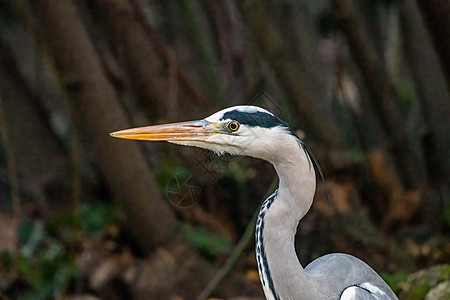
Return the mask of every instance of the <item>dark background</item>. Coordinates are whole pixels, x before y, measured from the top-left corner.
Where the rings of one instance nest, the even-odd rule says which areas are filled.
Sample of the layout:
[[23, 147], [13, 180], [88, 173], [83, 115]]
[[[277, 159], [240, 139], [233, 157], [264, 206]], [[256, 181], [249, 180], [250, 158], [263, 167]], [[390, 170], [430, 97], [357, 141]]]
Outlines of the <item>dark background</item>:
[[[450, 1], [352, 1], [346, 0], [262, 1], [52, 0], [0, 1], [0, 294], [3, 299], [194, 299], [198, 296], [263, 298], [254, 257], [252, 217], [265, 196], [275, 188], [277, 178], [270, 164], [255, 159], [214, 155], [205, 151], [166, 144], [127, 141], [110, 138], [109, 132], [132, 127], [203, 118], [223, 108], [243, 103], [263, 106], [287, 121], [318, 157], [332, 198], [328, 201], [320, 178], [313, 208], [300, 224], [296, 246], [302, 265], [329, 252], [344, 252], [358, 256], [380, 273], [403, 299], [408, 299], [408, 274], [449, 262], [450, 189], [450, 102], [449, 85], [450, 63]], [[211, 280], [223, 265], [226, 276], [217, 286]], [[231, 253], [238, 255], [235, 264], [226, 262]], [[447, 273], [432, 285], [449, 277]], [[422, 298], [431, 286], [416, 297]]]

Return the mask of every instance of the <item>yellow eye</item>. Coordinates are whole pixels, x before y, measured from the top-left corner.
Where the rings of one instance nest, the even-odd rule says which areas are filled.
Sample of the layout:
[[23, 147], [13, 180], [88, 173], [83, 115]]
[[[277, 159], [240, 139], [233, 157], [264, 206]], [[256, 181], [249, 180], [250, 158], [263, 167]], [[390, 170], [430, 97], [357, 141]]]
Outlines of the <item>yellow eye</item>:
[[237, 121], [231, 121], [228, 125], [229, 130], [233, 131], [233, 132], [238, 130], [240, 125]]

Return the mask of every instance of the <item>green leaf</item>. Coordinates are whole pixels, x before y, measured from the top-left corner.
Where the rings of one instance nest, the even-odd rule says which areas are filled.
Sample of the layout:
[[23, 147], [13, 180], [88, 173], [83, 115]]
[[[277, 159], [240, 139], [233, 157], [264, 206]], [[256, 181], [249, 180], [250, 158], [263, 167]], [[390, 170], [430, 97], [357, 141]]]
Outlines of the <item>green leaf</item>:
[[211, 258], [215, 257], [219, 255], [228, 254], [231, 250], [231, 246], [228, 240], [225, 236], [216, 235], [210, 232], [204, 228], [195, 228], [188, 224], [185, 223], [181, 225], [181, 230], [185, 235], [188, 239], [190, 243], [194, 245], [201, 253], [207, 257]]

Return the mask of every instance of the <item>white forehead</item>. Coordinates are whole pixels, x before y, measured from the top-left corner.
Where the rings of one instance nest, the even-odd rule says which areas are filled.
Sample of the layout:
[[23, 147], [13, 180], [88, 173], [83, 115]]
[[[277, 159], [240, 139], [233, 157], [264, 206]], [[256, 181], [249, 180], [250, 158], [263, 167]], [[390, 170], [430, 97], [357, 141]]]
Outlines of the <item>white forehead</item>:
[[249, 113], [260, 112], [264, 112], [273, 115], [272, 113], [262, 108], [257, 106], [243, 105], [238, 105], [240, 106], [235, 106], [224, 109], [217, 112], [206, 118], [204, 119], [210, 122], [219, 122], [223, 117], [225, 113], [232, 111], [244, 112]]

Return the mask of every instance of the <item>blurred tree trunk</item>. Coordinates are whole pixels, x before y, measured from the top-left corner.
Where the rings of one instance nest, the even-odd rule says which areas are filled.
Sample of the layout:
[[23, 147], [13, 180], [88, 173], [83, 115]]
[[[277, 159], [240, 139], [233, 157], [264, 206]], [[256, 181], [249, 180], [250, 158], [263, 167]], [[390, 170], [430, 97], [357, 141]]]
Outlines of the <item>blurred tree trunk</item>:
[[211, 26], [207, 26], [209, 25], [207, 17], [203, 9], [203, 4], [201, 1], [180, 0], [175, 1], [182, 14], [181, 24], [185, 27], [183, 32], [186, 36], [189, 45], [192, 46], [191, 50], [193, 54], [192, 58], [196, 63], [197, 68], [199, 68], [199, 76], [205, 84], [205, 88], [211, 91], [211, 95], [215, 103], [220, 106], [224, 106], [224, 97], [223, 86], [218, 76], [217, 59], [215, 45], [212, 40]]
[[109, 1], [85, 0], [90, 12], [93, 16], [102, 31], [107, 38], [109, 45], [117, 59], [125, 69], [129, 80], [122, 79], [133, 88], [135, 95], [141, 99], [148, 117], [153, 120], [158, 117], [164, 116], [168, 120], [178, 119], [183, 113], [183, 104], [186, 103], [190, 109], [194, 105], [213, 111], [215, 107], [205, 93], [199, 89], [199, 84], [179, 63], [175, 52], [163, 43], [147, 20], [143, 7], [136, 0], [115, 0]]
[[[447, 182], [450, 177], [450, 123], [446, 121], [450, 114], [450, 99], [449, 92], [444, 76], [440, 71], [439, 59], [434, 51], [430, 38], [427, 32], [418, 7], [414, 1], [403, 1], [400, 7], [401, 27], [404, 39], [404, 51], [416, 83], [417, 90], [421, 100], [423, 110], [427, 125], [425, 136], [427, 160], [429, 164], [428, 169], [432, 178], [432, 183], [438, 183], [437, 185]], [[450, 56], [450, 52], [447, 52], [446, 58]]]
[[51, 129], [41, 109], [35, 96], [26, 84], [19, 70], [14, 57], [0, 38], [0, 92], [3, 115], [5, 123], [1, 129], [4, 134], [8, 134], [8, 139], [16, 161], [18, 174], [32, 192], [44, 217], [50, 217], [62, 213], [66, 213], [73, 209], [73, 191], [71, 181], [73, 173], [69, 158]]
[[221, 81], [225, 97], [230, 104], [236, 105], [255, 95], [249, 95], [248, 86], [251, 81], [251, 76], [249, 71], [252, 60], [248, 56], [247, 48], [245, 44], [245, 35], [242, 18], [234, 1], [205, 1], [205, 5], [214, 30], [215, 43], [217, 44], [220, 60], [220, 68], [221, 72], [219, 80]]
[[352, 55], [361, 72], [367, 87], [372, 96], [371, 99], [381, 120], [388, 137], [391, 139], [393, 150], [397, 159], [404, 184], [409, 189], [417, 189], [426, 177], [420, 150], [417, 143], [413, 143], [412, 139], [406, 129], [404, 118], [396, 102], [394, 91], [378, 58], [374, 48], [368, 37], [364, 32], [360, 22], [351, 1], [332, 0], [335, 15], [346, 38]]
[[372, 182], [379, 192], [374, 195], [381, 197], [375, 201], [371, 198], [367, 199], [370, 203], [365, 202], [371, 206], [371, 211], [380, 221], [384, 230], [388, 230], [392, 225], [409, 220], [415, 214], [420, 202], [420, 194], [416, 191], [405, 191], [398, 170], [394, 167], [392, 155], [388, 148], [388, 143], [387, 138], [380, 125], [380, 121], [374, 113], [362, 86], [359, 81], [355, 82], [345, 70], [348, 68], [340, 58], [337, 63], [337, 82], [340, 95], [349, 111], [361, 144], [364, 153], [366, 167]]
[[380, 60], [386, 65], [386, 51], [388, 47], [389, 41], [389, 35], [392, 31], [391, 28], [387, 28], [387, 24], [389, 17], [389, 9], [390, 3], [383, 1], [353, 1], [354, 5], [360, 12], [364, 17], [361, 21], [368, 34], [373, 42], [375, 52]]
[[57, 1], [44, 0], [30, 2], [37, 15], [41, 31], [46, 40], [49, 53], [59, 77], [62, 86], [67, 94], [75, 116], [75, 125], [79, 127], [92, 153], [93, 160], [105, 177], [115, 197], [121, 204], [126, 213], [126, 225], [136, 236], [143, 249], [148, 250], [159, 244], [168, 243], [173, 236], [176, 224], [176, 220], [168, 204], [162, 197], [152, 175], [147, 167], [146, 160], [136, 144], [132, 142], [113, 139], [108, 134], [113, 131], [129, 127], [126, 116], [120, 106], [116, 94], [111, 85], [107, 80], [100, 61], [91, 43], [78, 15], [76, 8], [71, 1]]
[[315, 25], [310, 7], [311, 4], [290, 0], [281, 2], [281, 13], [282, 17], [279, 21], [281, 32], [284, 36], [284, 40], [291, 40], [285, 45], [292, 50], [289, 57], [292, 61], [298, 62], [298, 69], [304, 74], [305, 84], [316, 102], [323, 103], [323, 110], [329, 120], [327, 125], [337, 125], [333, 110], [331, 92], [331, 86], [329, 81], [330, 75], [330, 70], [325, 68], [322, 59], [323, 56], [318, 52], [319, 47], [318, 44], [319, 37], [315, 29]]
[[168, 98], [174, 90], [177, 90], [177, 86], [169, 86], [169, 75], [165, 70], [165, 66], [163, 61], [159, 59], [151, 43], [147, 37], [144, 30], [133, 13], [134, 9], [131, 3], [127, 0], [117, 0], [107, 1], [91, 0], [86, 2], [88, 2], [95, 19], [101, 25], [103, 33], [105, 34], [118, 61], [122, 63], [127, 70], [136, 94], [140, 97], [145, 104], [147, 115], [153, 120], [158, 116], [176, 115], [175, 111], [178, 106], [176, 104], [178, 96], [176, 92], [170, 99]]
[[151, 26], [145, 21], [143, 13], [140, 11], [139, 7], [136, 3], [137, 0], [130, 0], [133, 4], [135, 17], [138, 19], [145, 32], [147, 37], [153, 45], [160, 59], [164, 61], [166, 66], [174, 65], [178, 81], [185, 94], [192, 103], [198, 106], [209, 109], [215, 108], [211, 101], [208, 93], [206, 93], [200, 89], [200, 84], [191, 76], [187, 72], [180, 64], [176, 58], [176, 54], [173, 50], [166, 46], [156, 34]]
[[435, 49], [439, 55], [444, 72], [446, 73], [447, 85], [450, 85], [450, 9], [450, 1], [446, 0], [416, 0], [421, 10], [434, 43]]
[[[248, 22], [250, 26], [261, 51], [274, 69], [288, 95], [292, 102], [297, 104], [297, 110], [300, 114], [299, 118], [303, 120], [302, 125], [308, 124], [312, 128], [305, 128], [306, 130], [311, 129], [312, 134], [318, 138], [323, 143], [332, 149], [337, 149], [340, 142], [340, 134], [339, 127], [327, 113], [327, 109], [325, 108], [326, 100], [316, 93], [308, 77], [308, 73], [303, 72], [302, 67], [292, 61], [287, 50], [285, 50], [291, 48], [286, 44], [290, 39], [287, 35], [292, 33], [282, 32], [274, 25], [268, 12], [267, 5], [263, 5], [259, 2], [253, 0], [239, 1], [240, 8], [244, 17]], [[301, 31], [306, 29], [301, 27], [295, 29]], [[299, 34], [303, 37], [307, 34]], [[306, 61], [302, 63], [311, 63]]]

